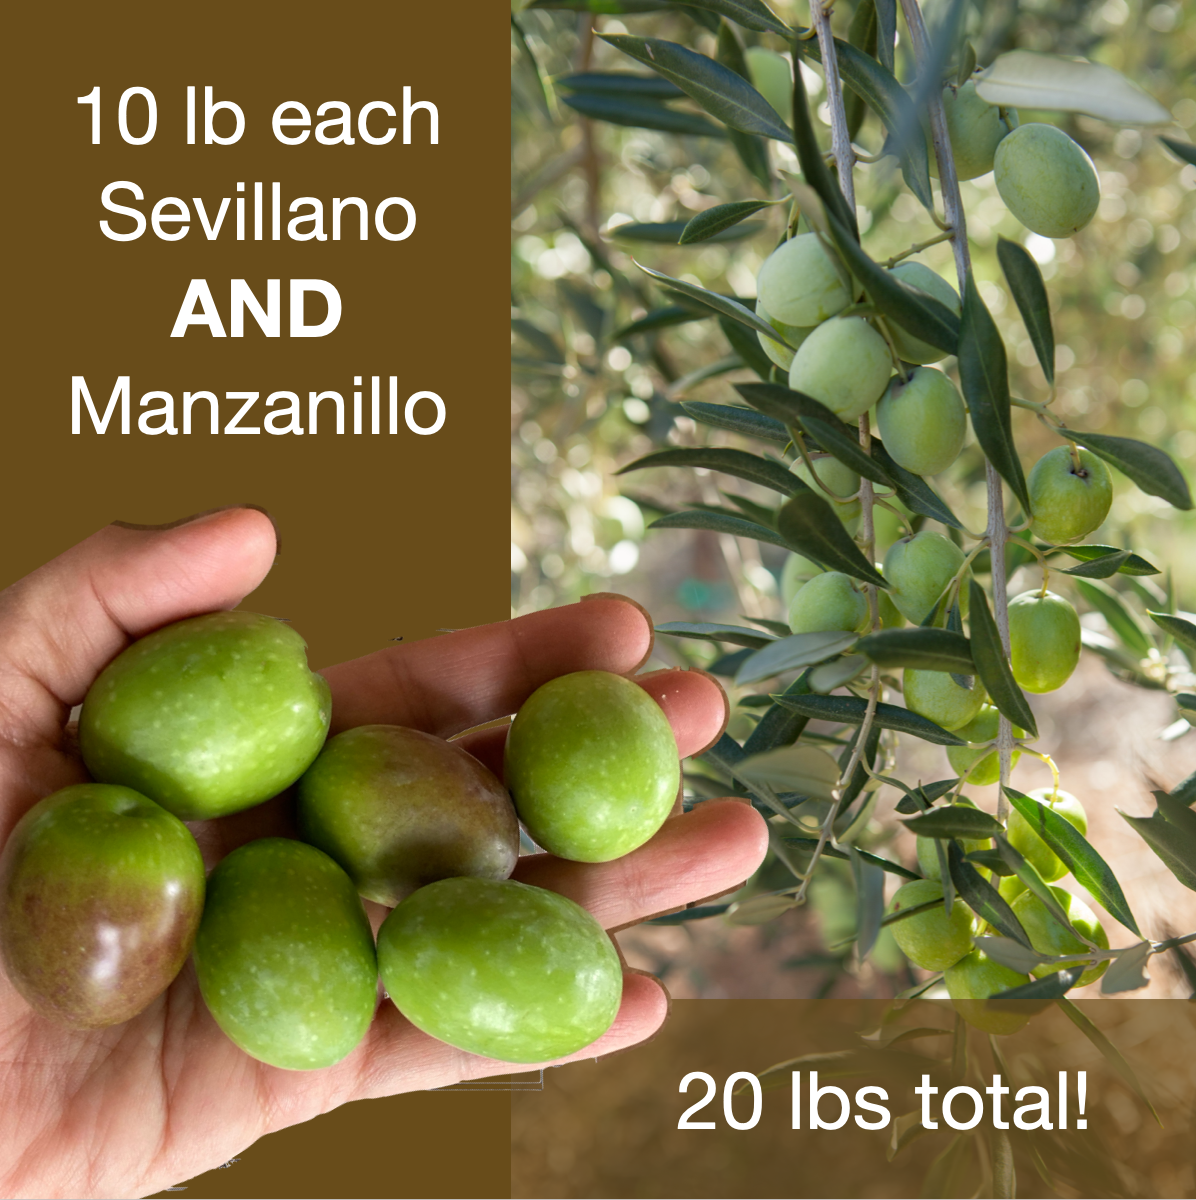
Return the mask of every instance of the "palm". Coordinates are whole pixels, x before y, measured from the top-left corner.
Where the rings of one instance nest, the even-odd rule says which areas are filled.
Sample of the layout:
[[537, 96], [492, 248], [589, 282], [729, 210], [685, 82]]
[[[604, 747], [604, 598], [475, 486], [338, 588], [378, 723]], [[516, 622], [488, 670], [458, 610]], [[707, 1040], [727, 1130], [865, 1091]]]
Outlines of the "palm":
[[[339, 1065], [316, 1073], [291, 1072], [260, 1065], [232, 1045], [209, 1016], [189, 963], [168, 991], [132, 1022], [98, 1031], [72, 1032], [38, 1017], [0, 975], [0, 1108], [7, 1113], [0, 1139], [0, 1195], [144, 1195], [223, 1162], [267, 1132], [310, 1118], [347, 1101], [436, 1086], [502, 1071], [505, 1065], [460, 1052], [419, 1033], [389, 1003], [382, 1005], [365, 1041]], [[148, 532], [109, 527], [0, 596], [0, 843], [35, 800], [86, 776], [64, 731], [68, 716], [102, 666], [133, 636], [195, 612], [235, 605], [262, 580], [272, 561], [275, 537], [267, 521], [251, 510], [236, 509], [170, 531]], [[625, 601], [598, 598], [586, 604], [380, 653], [329, 670], [336, 728], [374, 722], [411, 725], [445, 737], [510, 713], [536, 685], [556, 675], [585, 667], [630, 672], [646, 657], [651, 635], [641, 614]], [[589, 866], [539, 856], [522, 860], [516, 877], [571, 895], [611, 929], [731, 887], [753, 870], [763, 852], [762, 822], [740, 804], [713, 804], [669, 823], [651, 843], [617, 863]], [[673, 722], [682, 755], [696, 751], [716, 736], [725, 713], [720, 691], [701, 675], [667, 672], [644, 680]], [[618, 1020], [586, 1057], [632, 1044], [653, 1032], [664, 1016], [666, 998], [656, 981], [629, 973]], [[258, 835], [289, 833], [287, 808], [281, 799], [234, 817], [192, 826], [210, 865], [235, 846]], [[498, 768], [502, 734], [474, 734], [465, 744]]]

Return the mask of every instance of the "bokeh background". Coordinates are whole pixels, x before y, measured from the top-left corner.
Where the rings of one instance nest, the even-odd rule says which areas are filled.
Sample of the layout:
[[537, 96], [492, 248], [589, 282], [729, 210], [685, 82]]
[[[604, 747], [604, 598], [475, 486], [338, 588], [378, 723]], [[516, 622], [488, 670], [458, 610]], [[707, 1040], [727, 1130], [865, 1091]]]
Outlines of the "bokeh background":
[[[602, 32], [665, 37], [713, 54], [714, 37], [683, 12], [651, 11], [609, 15], [515, 4], [512, 35], [512, 612], [536, 611], [599, 590], [623, 591], [647, 606], [657, 620], [742, 621], [742, 617], [784, 618], [777, 585], [784, 552], [751, 541], [695, 531], [646, 531], [654, 517], [692, 502], [718, 502], [720, 487], [753, 498], [751, 485], [693, 470], [616, 472], [646, 452], [672, 445], [735, 444], [733, 436], [694, 426], [679, 401], [733, 402], [732, 383], [749, 379], [715, 321], [692, 321], [643, 336], [622, 332], [646, 312], [674, 302], [632, 260], [716, 291], [753, 298], [757, 269], [782, 235], [787, 206], [767, 209], [728, 241], [684, 247], [634, 236], [636, 224], [684, 221], [715, 204], [764, 194], [725, 139], [663, 133], [586, 119], [568, 105], [569, 90], [553, 82], [581, 70], [632, 70], [636, 65], [595, 36]], [[1094, 222], [1072, 239], [1053, 241], [1027, 233], [1007, 211], [990, 175], [962, 184], [977, 280], [1009, 350], [1013, 393], [1045, 400], [1047, 387], [994, 256], [999, 234], [1023, 242], [1047, 280], [1056, 331], [1057, 414], [1083, 428], [1142, 439], [1166, 449], [1190, 476], [1196, 463], [1196, 167], [1180, 164], [1153, 135], [1196, 138], [1196, 21], [1180, 2], [1001, 0], [971, 14], [969, 30], [980, 64], [1013, 47], [1079, 56], [1110, 64], [1140, 84], [1172, 113], [1171, 128], [1147, 131], [1057, 114], [1020, 114], [1057, 122], [1089, 151], [1099, 170], [1102, 200]], [[1140, 921], [1156, 937], [1196, 930], [1196, 896], [1177, 883], [1115, 811], [1147, 815], [1152, 787], [1173, 785], [1196, 767], [1196, 737], [1179, 724], [1173, 698], [1119, 681], [1088, 653], [1073, 679], [1057, 693], [1035, 698], [1041, 741], [1089, 812], [1091, 840], [1112, 864]], [[734, 926], [722, 918], [626, 932], [620, 939], [630, 962], [661, 974], [676, 997], [885, 996], [910, 985], [908, 970], [886, 937], [862, 966], [834, 947], [850, 939], [855, 917], [847, 864], [823, 864], [809, 904], [761, 927]], [[1089, 540], [1131, 545], [1174, 576], [1180, 607], [1196, 609], [1196, 517], [1173, 510], [1115, 473], [1116, 496], [1109, 522]], [[886, 160], [856, 168], [858, 215], [868, 251], [878, 260], [934, 236], [936, 229]], [[969, 528], [983, 527], [983, 467], [973, 445], [937, 484]], [[1154, 960], [1149, 996], [1187, 997], [1196, 991], [1196, 967], [1176, 953]], [[910, 862], [913, 848], [892, 819], [892, 802], [878, 804], [868, 845]], [[719, 652], [705, 643], [661, 637], [654, 665], [709, 666]], [[1016, 411], [1016, 437], [1026, 467], [1058, 441], [1028, 413]], [[906, 780], [947, 774], [943, 751], [918, 742], [903, 750]], [[1023, 791], [1050, 783], [1047, 767], [1024, 757], [1012, 782]], [[817, 71], [801, 68], [812, 109], [825, 126], [825, 88]], [[952, 278], [949, 247], [937, 244], [919, 257]], [[875, 153], [884, 135], [870, 116], [856, 142]], [[771, 142], [772, 166], [797, 170], [789, 149]], [[772, 36], [742, 31], [746, 45], [785, 50]], [[774, 4], [786, 20], [804, 23], [806, 5]], [[1132, 935], [1109, 921], [1112, 945], [1129, 945]], [[996, 789], [970, 789], [980, 806], [992, 808]], [[1033, 582], [1025, 570], [1013, 579], [1011, 596]], [[899, 42], [898, 75], [913, 75]], [[1103, 617], [1086, 612], [1085, 625], [1100, 630]], [[880, 524], [881, 546], [897, 534]], [[741, 712], [730, 732], [749, 729]], [[851, 7], [839, 4], [835, 29]]]

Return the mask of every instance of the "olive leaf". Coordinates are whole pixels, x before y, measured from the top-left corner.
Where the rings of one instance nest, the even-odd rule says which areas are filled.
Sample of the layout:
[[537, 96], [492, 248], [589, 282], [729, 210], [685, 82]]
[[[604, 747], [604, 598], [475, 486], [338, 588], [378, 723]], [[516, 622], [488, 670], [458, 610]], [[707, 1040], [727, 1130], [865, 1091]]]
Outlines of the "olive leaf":
[[668, 466], [692, 466], [732, 475], [744, 479], [788, 496], [808, 490], [799, 478], [777, 461], [732, 448], [716, 447], [675, 447], [651, 453], [621, 468], [617, 473], [621, 474], [640, 469]]
[[743, 661], [735, 680], [740, 685], [757, 682], [785, 672], [825, 661], [854, 645], [857, 635], [840, 631], [821, 631], [792, 635], [772, 641]]
[[791, 497], [781, 508], [777, 520], [778, 530], [793, 549], [832, 570], [842, 571], [852, 577], [887, 589], [889, 585], [870, 562], [865, 558], [827, 501], [812, 491], [807, 490]]
[[1101, 980], [1101, 994], [1116, 994], [1139, 989], [1150, 984], [1145, 968], [1154, 949], [1149, 941], [1144, 941], [1123, 951], [1110, 965]]
[[1016, 876], [1044, 905], [1055, 921], [1065, 929], [1074, 933], [1069, 919], [1054, 893], [1042, 879], [1038, 871], [1008, 840], [1002, 833], [995, 836], [996, 853], [1006, 865], [1010, 873]]
[[1155, 624], [1175, 640], [1190, 658], [1196, 655], [1196, 623], [1184, 617], [1160, 612], [1148, 611], [1148, 615]]
[[[776, 703], [812, 719], [852, 725], [862, 725], [868, 706], [866, 700], [853, 696], [783, 695], [772, 696]], [[910, 734], [937, 745], [950, 746], [967, 744], [964, 740], [925, 718], [904, 708], [882, 702], [876, 705], [874, 723], [878, 727]]]
[[1153, 641], [1146, 627], [1111, 587], [1099, 581], [1090, 579], [1076, 579], [1077, 589], [1086, 601], [1104, 616], [1111, 630], [1137, 658], [1147, 657], [1153, 647]]
[[1048, 806], [1005, 785], [1003, 790], [1013, 806], [1027, 823], [1062, 861], [1083, 887], [1119, 922], [1139, 936], [1140, 931], [1115, 875], [1104, 860], [1078, 830]]
[[989, 605], [986, 593], [974, 579], [969, 579], [971, 650], [977, 673], [985, 687], [993, 704], [1014, 724], [1026, 730], [1032, 739], [1038, 736], [1035, 718], [1024, 695], [1015, 680], [1001, 644], [999, 633]]
[[912, 627], [877, 631], [864, 636], [857, 645], [857, 651], [884, 667], [953, 672], [972, 674], [974, 667], [969, 642], [964, 635], [937, 628]]
[[696, 401], [684, 401], [681, 406], [689, 416], [700, 423], [727, 430], [742, 435], [785, 445], [792, 439], [785, 425], [775, 419], [747, 408]]
[[1128, 561], [1131, 556], [1131, 551], [1123, 550], [1091, 559], [1071, 568], [1066, 569], [1060, 573], [1082, 578], [1099, 579], [1106, 579], [1119, 572]]
[[856, 848], [849, 845], [846, 849], [851, 865], [857, 900], [856, 949], [857, 959], [863, 961], [871, 951], [880, 932], [884, 914], [884, 871]]
[[715, 623], [693, 623], [677, 621], [664, 623], [654, 627], [656, 633], [707, 641], [737, 645], [757, 649], [770, 644], [775, 639], [762, 632], [742, 627]]
[[898, 499], [913, 512], [962, 531], [964, 526], [938, 494], [920, 477], [899, 466], [890, 456], [880, 441], [874, 437], [872, 443], [872, 455], [883, 467], [892, 480]]
[[[778, 746], [792, 744], [803, 732], [809, 719], [774, 702], [767, 710], [743, 745], [743, 752], [748, 755], [760, 753]], [[808, 671], [791, 684], [786, 690], [787, 695], [809, 694]]]
[[736, 771], [738, 777], [751, 784], [766, 784], [778, 791], [795, 793], [820, 800], [833, 801], [839, 776], [839, 768], [834, 758], [821, 748], [799, 744], [776, 748], [746, 757], [738, 765]]
[[703, 211], [685, 223], [677, 240], [679, 244], [686, 245], [708, 240], [731, 229], [751, 215], [776, 202], [768, 200], [750, 200], [717, 205]]
[[[628, 222], [612, 227], [608, 232], [610, 237], [628, 241], [637, 241], [668, 245], [676, 245], [690, 222], [678, 220], [662, 222]], [[720, 242], [729, 242], [753, 235], [761, 229], [761, 222], [751, 222], [745, 225], [725, 228], [710, 235], [709, 240]]]
[[961, 900], [975, 913], [996, 930], [1027, 948], [1031, 948], [1030, 940], [1006, 901], [996, 889], [992, 887], [966, 859], [959, 843], [953, 840], [945, 844], [950, 877]]
[[[1053, 1000], [1064, 996], [1070, 989], [1076, 985], [1086, 968], [1082, 966], [1064, 968], [1022, 985], [995, 994], [989, 998], [986, 1006], [1000, 1009], [1002, 1002], [1008, 1001], [1021, 1008], [1021, 1002], [1032, 1000]], [[1013, 1196], [1013, 1191], [1007, 1191], [999, 1194]]]
[[652, 99], [680, 99], [685, 94], [672, 83], [658, 75], [631, 72], [605, 71], [588, 71], [556, 77], [552, 82], [557, 89]]
[[1143, 838], [1176, 878], [1188, 888], [1196, 891], [1196, 814], [1181, 797], [1161, 792], [1155, 792], [1156, 810], [1150, 817], [1132, 817], [1118, 809], [1120, 814]]
[[564, 104], [587, 118], [628, 127], [649, 129], [675, 134], [721, 138], [726, 137], [726, 131], [700, 114], [670, 108], [659, 101], [631, 98], [617, 95], [579, 91], [560, 97]]
[[[1046, 554], [1065, 553], [1084, 562], [1107, 558], [1124, 552], [1120, 548], [1096, 544], [1059, 546], [1046, 550]], [[1138, 554], [1129, 551], [1128, 558], [1118, 568], [1119, 573], [1131, 576], [1147, 576], [1161, 573], [1158, 568]]]
[[1037, 263], [1024, 247], [999, 235], [997, 249], [998, 259], [1024, 323], [1048, 383], [1054, 384], [1054, 362], [1055, 344], [1045, 283]]
[[1174, 507], [1185, 511], [1193, 508], [1193, 501], [1187, 481], [1170, 456], [1157, 447], [1132, 439], [1104, 434], [1093, 434], [1069, 428], [1057, 430], [1060, 434], [1074, 441], [1117, 468], [1144, 492], [1161, 497]]
[[686, 7], [705, 10], [722, 16], [752, 31], [772, 33], [788, 39], [793, 31], [761, 0], [685, 0]]
[[981, 98], [992, 105], [1082, 113], [1109, 121], [1133, 124], [1165, 124], [1172, 120], [1168, 111], [1113, 67], [1073, 58], [1021, 50], [1014, 50], [1000, 55], [976, 77], [976, 89]]
[[986, 839], [1004, 832], [1004, 826], [988, 813], [962, 804], [934, 808], [902, 823], [914, 833], [920, 836], [939, 838], [963, 838], [975, 840]]
[[1180, 141], [1160, 135], [1159, 140], [1163, 143], [1179, 158], [1187, 164], [1196, 165], [1196, 145]]
[[725, 513], [696, 510], [670, 513], [652, 522], [647, 528], [654, 529], [697, 529], [743, 537], [791, 550], [788, 542], [774, 530], [756, 522]]
[[654, 38], [644, 38], [623, 34], [598, 34], [601, 38], [616, 48], [651, 67], [677, 86], [706, 111], [731, 128], [789, 143], [794, 139], [791, 133], [761, 94], [731, 68], [676, 43]]
[[611, 335], [612, 342], [620, 342], [639, 335], [655, 333], [663, 329], [708, 318], [709, 312], [704, 305], [702, 310], [696, 312], [695, 307], [680, 305], [668, 305], [652, 311], [620, 328]]

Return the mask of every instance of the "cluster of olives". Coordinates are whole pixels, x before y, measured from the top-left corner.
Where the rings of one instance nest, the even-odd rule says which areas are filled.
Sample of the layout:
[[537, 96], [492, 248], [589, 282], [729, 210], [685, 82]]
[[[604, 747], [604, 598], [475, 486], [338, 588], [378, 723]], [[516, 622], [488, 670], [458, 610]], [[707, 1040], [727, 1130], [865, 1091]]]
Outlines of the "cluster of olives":
[[[892, 923], [894, 939], [910, 961], [927, 970], [944, 972], [945, 987], [962, 1016], [975, 1026], [993, 1033], [1012, 1033], [1029, 1019], [1024, 1012], [991, 1010], [984, 1002], [997, 993], [1029, 983], [1031, 978], [993, 960], [974, 944], [974, 938], [985, 931], [985, 924], [957, 896], [949, 912], [943, 904]], [[1050, 889], [1073, 928], [1062, 927], [1040, 898], [1012, 874], [1001, 879], [998, 891], [1009, 903], [1035, 951], [1049, 957], [1089, 953], [1089, 942], [1101, 949], [1108, 949], [1108, 937], [1100, 921], [1085, 903], [1060, 886]], [[917, 862], [924, 878], [903, 885], [893, 897], [893, 913], [942, 900], [941, 865], [935, 838], [917, 837]], [[1016, 809], [1008, 820], [1006, 838], [1036, 870], [1044, 881], [1052, 885], [1067, 874], [1066, 866]], [[1083, 807], [1074, 796], [1057, 788], [1043, 788], [1029, 795], [1065, 819], [1083, 835], [1088, 824]], [[1084, 971], [1077, 982], [1081, 987], [1098, 979], [1108, 964], [1102, 961]], [[961, 842], [965, 854], [991, 848], [991, 839]], [[1059, 963], [1044, 962], [1034, 973], [1039, 976], [1063, 969]], [[957, 803], [971, 806], [965, 798]]]
[[[510, 880], [519, 854], [521, 821], [533, 841], [566, 859], [606, 862], [639, 847], [662, 825], [679, 792], [679, 763], [673, 731], [661, 708], [632, 680], [597, 670], [562, 676], [536, 690], [516, 714], [506, 745], [506, 785], [458, 744], [399, 726], [367, 725], [330, 737], [329, 685], [308, 667], [303, 640], [287, 625], [270, 617], [233, 612], [207, 614], [165, 627], [132, 644], [99, 674], [79, 717], [81, 753], [94, 782], [72, 785], [40, 801], [19, 821], [0, 856], [0, 956], [10, 980], [37, 1012], [75, 1028], [95, 1028], [127, 1022], [168, 988], [192, 952], [202, 997], [219, 1026], [240, 1049], [273, 1066], [308, 1070], [338, 1062], [362, 1040], [376, 1012], [378, 977], [398, 1008], [416, 1027], [463, 1050], [507, 1061], [535, 1062], [567, 1055], [598, 1038], [614, 1020], [623, 990], [619, 956], [602, 928], [583, 908], [556, 893]], [[184, 822], [223, 817], [261, 803], [293, 785], [301, 840], [271, 836], [248, 842], [223, 858], [206, 880], [200, 847]], [[375, 941], [361, 896], [392, 908]]]

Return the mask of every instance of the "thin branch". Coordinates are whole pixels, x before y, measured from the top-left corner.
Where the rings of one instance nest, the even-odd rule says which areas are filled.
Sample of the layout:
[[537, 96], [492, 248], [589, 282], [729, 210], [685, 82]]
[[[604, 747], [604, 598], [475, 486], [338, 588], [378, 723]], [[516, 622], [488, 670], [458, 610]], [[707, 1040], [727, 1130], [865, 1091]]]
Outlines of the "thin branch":
[[[832, 134], [832, 152], [836, 163], [839, 183], [851, 211], [856, 209], [852, 170], [856, 159], [849, 134], [830, 16], [830, 5], [824, 6], [823, 0], [812, 0], [811, 7], [812, 22], [816, 32], [822, 59]], [[800, 74], [797, 82], [800, 87]]]

